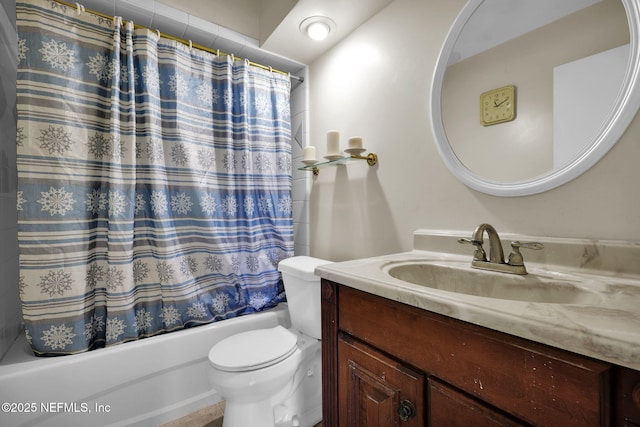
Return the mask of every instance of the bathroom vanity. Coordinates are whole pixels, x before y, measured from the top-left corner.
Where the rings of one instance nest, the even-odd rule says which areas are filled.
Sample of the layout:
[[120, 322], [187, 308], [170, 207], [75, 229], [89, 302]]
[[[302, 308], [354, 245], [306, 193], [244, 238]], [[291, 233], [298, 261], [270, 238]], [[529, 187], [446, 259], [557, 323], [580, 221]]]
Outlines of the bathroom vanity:
[[[413, 252], [325, 265], [315, 271], [322, 277], [323, 425], [328, 426], [492, 426], [534, 425], [559, 426], [640, 426], [640, 285], [634, 272], [615, 263], [635, 260], [634, 268], [638, 268], [638, 248], [598, 242], [552, 240], [544, 242], [546, 254], [529, 255], [529, 275], [518, 278], [503, 273], [479, 272], [457, 267], [462, 256], [453, 236], [417, 233]], [[453, 284], [456, 279], [503, 282], [522, 285], [522, 293], [504, 293], [500, 287], [493, 296], [474, 294], [464, 287], [455, 291], [438, 289], [408, 277], [388, 274], [399, 266], [426, 263], [456, 266], [448, 272], [437, 270], [434, 278]], [[576, 286], [575, 291], [551, 292], [557, 286]], [[555, 257], [559, 264], [550, 264], [548, 257]]]

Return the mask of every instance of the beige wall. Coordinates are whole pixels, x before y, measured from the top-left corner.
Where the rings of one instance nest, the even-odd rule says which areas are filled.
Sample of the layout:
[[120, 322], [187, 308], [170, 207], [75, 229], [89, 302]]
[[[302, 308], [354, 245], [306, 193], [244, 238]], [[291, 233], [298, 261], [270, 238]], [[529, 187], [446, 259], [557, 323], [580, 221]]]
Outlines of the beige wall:
[[371, 168], [363, 162], [323, 169], [312, 185], [310, 196], [310, 238], [312, 255], [333, 260], [341, 260], [411, 250], [413, 231], [418, 228], [458, 230], [468, 234], [481, 222], [491, 222], [499, 231], [545, 236], [640, 240], [640, 178], [637, 164], [640, 157], [640, 119], [636, 118], [618, 144], [593, 168], [572, 182], [545, 193], [526, 197], [504, 198], [486, 195], [467, 188], [451, 175], [438, 155], [431, 130], [428, 99], [432, 75], [440, 49], [450, 26], [466, 2], [462, 0], [397, 0], [310, 66], [310, 139], [320, 155], [325, 155], [325, 132], [330, 129], [341, 130], [343, 149], [349, 136], [363, 136], [365, 147], [379, 155], [379, 165]]

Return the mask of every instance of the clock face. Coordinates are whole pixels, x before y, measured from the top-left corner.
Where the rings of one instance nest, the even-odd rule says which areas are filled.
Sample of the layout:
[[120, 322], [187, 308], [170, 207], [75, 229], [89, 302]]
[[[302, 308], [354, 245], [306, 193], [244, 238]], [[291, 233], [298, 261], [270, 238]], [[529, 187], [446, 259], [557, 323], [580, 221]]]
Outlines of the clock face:
[[510, 121], [515, 119], [515, 87], [510, 85], [486, 92], [480, 95], [480, 121], [483, 126], [487, 126], [499, 123]]

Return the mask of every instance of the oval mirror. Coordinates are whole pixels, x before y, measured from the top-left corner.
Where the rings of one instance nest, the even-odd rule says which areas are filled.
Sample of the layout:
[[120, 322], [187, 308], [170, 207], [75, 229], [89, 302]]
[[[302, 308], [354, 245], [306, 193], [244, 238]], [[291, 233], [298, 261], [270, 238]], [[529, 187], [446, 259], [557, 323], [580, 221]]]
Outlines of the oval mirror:
[[439, 153], [450, 171], [467, 186], [485, 193], [501, 196], [519, 196], [539, 193], [559, 186], [579, 176], [600, 160], [619, 139], [635, 116], [640, 104], [639, 3], [633, 0], [523, 0], [470, 0], [457, 17], [446, 38], [436, 65], [431, 90], [431, 115], [433, 132]]

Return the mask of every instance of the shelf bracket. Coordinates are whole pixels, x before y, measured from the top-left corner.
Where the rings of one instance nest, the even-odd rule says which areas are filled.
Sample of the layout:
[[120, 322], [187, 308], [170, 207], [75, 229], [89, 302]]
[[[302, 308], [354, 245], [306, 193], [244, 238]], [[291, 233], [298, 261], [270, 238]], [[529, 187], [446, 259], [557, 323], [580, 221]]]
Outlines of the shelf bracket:
[[350, 158], [357, 159], [366, 160], [369, 166], [373, 166], [377, 164], [378, 158], [377, 154], [376, 154], [372, 152], [367, 154], [367, 156], [353, 155], [350, 156]]

